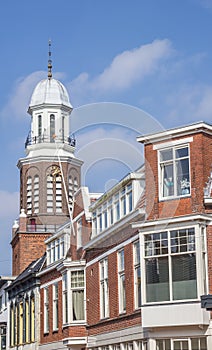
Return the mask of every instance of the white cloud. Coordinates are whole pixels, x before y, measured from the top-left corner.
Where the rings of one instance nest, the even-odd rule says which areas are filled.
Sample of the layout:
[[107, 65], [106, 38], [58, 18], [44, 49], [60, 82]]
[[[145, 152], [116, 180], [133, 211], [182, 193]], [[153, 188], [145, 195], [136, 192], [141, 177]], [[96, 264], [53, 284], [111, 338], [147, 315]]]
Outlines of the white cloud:
[[[16, 81], [13, 89], [11, 94], [8, 99], [8, 102], [4, 108], [0, 112], [0, 118], [12, 117], [21, 120], [26, 115], [31, 96], [34, 89], [37, 83], [42, 79], [46, 78], [47, 75], [45, 71], [37, 71], [32, 73], [26, 77], [20, 78]], [[54, 73], [55, 78], [60, 79], [64, 75], [61, 73]]]
[[93, 84], [93, 88], [97, 89], [106, 90], [119, 90], [126, 89], [130, 87], [137, 81], [142, 80], [145, 76], [153, 73], [158, 68], [160, 61], [166, 59], [169, 57], [172, 50], [170, 41], [166, 39], [162, 40], [156, 40], [149, 44], [143, 45], [138, 48], [131, 50], [125, 51], [114, 58], [110, 66], [104, 70], [102, 74], [94, 80]]
[[163, 40], [156, 40], [149, 44], [143, 45], [137, 48], [125, 51], [116, 56], [108, 67], [107, 66], [101, 74], [93, 78], [89, 77], [88, 73], [82, 73], [70, 83], [70, 88], [72, 99], [80, 100], [81, 95], [88, 97], [87, 95], [91, 96], [92, 93], [98, 96], [106, 92], [114, 92], [129, 89], [134, 84], [139, 81], [142, 81], [143, 78], [154, 73], [159, 69], [161, 61], [168, 59], [173, 51], [171, 43], [167, 38]]

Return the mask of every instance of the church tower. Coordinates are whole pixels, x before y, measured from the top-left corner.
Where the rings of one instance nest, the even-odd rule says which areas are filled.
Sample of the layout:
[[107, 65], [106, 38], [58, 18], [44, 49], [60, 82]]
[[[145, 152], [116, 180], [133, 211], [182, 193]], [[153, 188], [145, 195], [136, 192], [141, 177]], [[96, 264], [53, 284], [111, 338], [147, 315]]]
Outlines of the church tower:
[[31, 117], [31, 129], [28, 135], [25, 145], [26, 153], [26, 157], [18, 160], [18, 167], [20, 171], [20, 213], [19, 222], [16, 222], [13, 227], [13, 235], [11, 244], [13, 252], [13, 275], [18, 275], [28, 266], [30, 262], [41, 256], [45, 251], [45, 247], [44, 240], [56, 231], [58, 226], [69, 220], [72, 214], [73, 196], [80, 185], [80, 175], [82, 162], [74, 156], [75, 146], [75, 139], [69, 135], [69, 118], [73, 108], [70, 103], [68, 94], [66, 89], [62, 83], [52, 77], [52, 71], [51, 52], [49, 52], [48, 71], [48, 78], [40, 81], [35, 88], [32, 94], [28, 111]]

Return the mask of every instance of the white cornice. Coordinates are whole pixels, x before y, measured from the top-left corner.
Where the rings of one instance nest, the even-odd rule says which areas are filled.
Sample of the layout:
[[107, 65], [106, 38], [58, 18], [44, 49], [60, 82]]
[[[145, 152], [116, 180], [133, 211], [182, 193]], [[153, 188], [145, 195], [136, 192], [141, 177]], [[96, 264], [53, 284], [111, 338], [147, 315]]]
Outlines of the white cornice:
[[59, 156], [59, 158], [56, 154], [54, 155], [43, 155], [32, 157], [26, 158], [22, 158], [18, 160], [17, 167], [20, 169], [23, 165], [28, 164], [32, 164], [40, 162], [50, 162], [50, 163], [54, 162], [58, 162], [58, 160], [63, 163], [70, 163], [73, 165], [77, 166], [81, 166], [83, 163], [84, 162], [79, 159], [70, 157], [71, 156]]
[[200, 132], [203, 132], [212, 135], [212, 125], [208, 124], [204, 122], [199, 122], [197, 123], [196, 123], [181, 127], [168, 130], [152, 134], [149, 134], [142, 136], [137, 137], [137, 141], [145, 144], [154, 143], [173, 138], [174, 137], [179, 137], [187, 135], [187, 136], [193, 134]]
[[200, 223], [205, 223], [210, 224], [212, 220], [212, 215], [208, 214], [192, 214], [194, 215], [189, 215], [181, 216], [155, 220], [147, 221], [142, 221], [134, 222], [132, 223], [132, 227], [141, 230], [147, 230], [151, 229], [152, 230], [154, 228], [158, 230], [158, 229], [166, 227], [170, 227], [181, 223], [185, 225], [187, 224], [190, 225]]
[[86, 261], [82, 259], [83, 260], [77, 260], [73, 261], [69, 258], [66, 259], [61, 262], [61, 263], [57, 265], [57, 270], [61, 272], [65, 270], [70, 269], [74, 270], [76, 269], [78, 270], [80, 268], [84, 268], [86, 264]]

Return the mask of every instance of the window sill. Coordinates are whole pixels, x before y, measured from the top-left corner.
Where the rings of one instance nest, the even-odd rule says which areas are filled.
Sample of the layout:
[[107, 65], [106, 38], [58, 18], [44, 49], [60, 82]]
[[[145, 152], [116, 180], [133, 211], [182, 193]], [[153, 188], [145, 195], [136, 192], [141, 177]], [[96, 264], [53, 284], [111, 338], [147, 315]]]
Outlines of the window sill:
[[165, 197], [161, 197], [159, 198], [159, 202], [162, 202], [174, 200], [180, 200], [182, 199], [191, 197], [191, 194], [187, 194], [185, 195], [175, 196]]
[[198, 299], [191, 299], [179, 300], [173, 301], [175, 300], [170, 301], [166, 301], [152, 302], [148, 302], [144, 304], [141, 305], [141, 308], [145, 307], [146, 309], [146, 307], [157, 306], [155, 307], [159, 306], [170, 305], [183, 304], [187, 303], [186, 304], [190, 303], [188, 304], [200, 303], [200, 299], [196, 298]]
[[119, 312], [120, 317], [121, 316], [126, 314], [126, 310], [124, 311]]
[[67, 323], [63, 324], [62, 327], [63, 328], [65, 328], [73, 326], [86, 326], [87, 324], [85, 320], [81, 320], [83, 321], [74, 321]]

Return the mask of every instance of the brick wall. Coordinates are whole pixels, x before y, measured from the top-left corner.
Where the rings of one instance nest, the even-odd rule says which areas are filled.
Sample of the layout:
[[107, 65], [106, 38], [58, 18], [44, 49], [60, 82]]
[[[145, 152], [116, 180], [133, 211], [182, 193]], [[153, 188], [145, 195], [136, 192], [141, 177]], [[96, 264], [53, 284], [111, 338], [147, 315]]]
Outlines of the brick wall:
[[40, 339], [40, 344], [51, 343], [56, 341], [60, 341], [65, 338], [72, 337], [83, 337], [87, 335], [86, 328], [82, 325], [72, 326], [68, 325], [63, 327], [63, 314], [62, 291], [62, 279], [58, 283], [58, 305], [59, 315], [58, 330], [53, 330], [53, 289], [54, 281], [62, 275], [55, 269], [50, 272], [46, 273], [45, 275], [41, 276], [41, 285], [48, 283], [49, 297], [49, 331], [46, 333], [44, 333], [44, 288], [41, 288], [40, 301], [41, 305], [40, 326], [41, 324], [40, 332], [41, 330]]
[[33, 261], [39, 258], [45, 253], [46, 249], [46, 247], [44, 241], [51, 235], [47, 234], [25, 233], [17, 233], [13, 240], [12, 241], [12, 250], [13, 248], [12, 257], [12, 274], [16, 276], [17, 275], [19, 275], [22, 271], [26, 269], [29, 264]]
[[126, 299], [126, 312], [120, 315], [119, 312], [118, 277], [117, 250], [108, 255], [108, 276], [109, 298], [109, 317], [105, 319], [100, 319], [100, 289], [99, 262], [96, 262], [86, 268], [87, 306], [87, 311], [88, 335], [92, 335], [121, 329], [122, 328], [130, 327], [136, 325], [141, 324], [141, 314], [140, 310], [134, 310], [134, 277], [133, 254], [133, 244], [130, 243], [124, 246], [125, 266]]
[[[206, 182], [211, 170], [212, 148], [212, 137], [209, 135], [200, 132], [193, 135], [193, 142], [190, 142], [190, 163], [191, 189], [191, 196], [186, 198], [171, 199], [162, 201], [159, 201], [158, 167], [157, 150], [153, 150], [153, 145], [148, 143], [145, 147], [145, 156], [146, 178], [146, 198], [148, 219], [152, 220], [160, 218], [170, 217], [190, 214], [195, 213], [201, 213], [205, 212], [205, 209], [203, 201], [203, 190]], [[172, 139], [174, 140], [181, 139], [184, 137]]]

